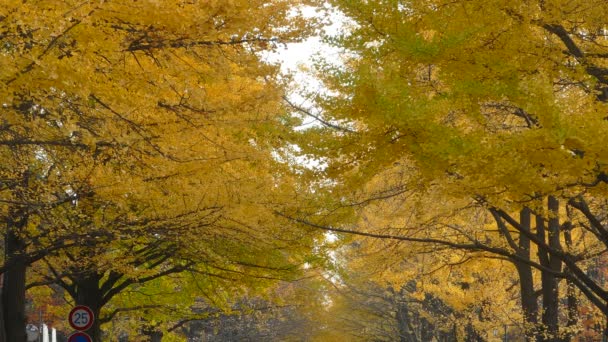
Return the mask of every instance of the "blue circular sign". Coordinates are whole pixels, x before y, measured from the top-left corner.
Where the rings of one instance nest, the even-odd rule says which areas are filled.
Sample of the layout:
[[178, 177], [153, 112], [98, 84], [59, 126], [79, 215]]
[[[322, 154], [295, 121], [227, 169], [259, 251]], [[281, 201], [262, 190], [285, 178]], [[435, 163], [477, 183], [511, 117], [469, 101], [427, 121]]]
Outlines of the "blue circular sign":
[[92, 342], [92, 341], [91, 337], [87, 334], [83, 332], [76, 332], [68, 337], [68, 342]]

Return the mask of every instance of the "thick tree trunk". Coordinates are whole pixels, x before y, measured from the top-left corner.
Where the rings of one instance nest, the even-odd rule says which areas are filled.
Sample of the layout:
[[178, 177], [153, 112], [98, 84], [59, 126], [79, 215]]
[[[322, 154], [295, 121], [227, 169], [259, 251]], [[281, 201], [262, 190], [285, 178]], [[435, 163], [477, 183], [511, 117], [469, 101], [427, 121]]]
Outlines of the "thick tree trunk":
[[94, 273], [85, 273], [75, 279], [76, 298], [75, 299], [77, 305], [84, 305], [90, 308], [94, 315], [94, 323], [86, 332], [91, 338], [93, 342], [101, 342], [102, 340], [99, 316], [102, 305], [103, 298], [102, 293], [99, 287], [100, 285], [101, 276]]
[[[3, 297], [1, 296], [2, 290], [0, 287], [0, 342], [5, 342], [6, 340], [6, 333], [4, 316]], [[2, 283], [2, 279], [3, 275], [1, 273], [0, 275], [0, 284]]]
[[27, 259], [24, 255], [26, 246], [19, 234], [27, 222], [27, 218], [19, 215], [11, 215], [7, 222], [7, 230], [5, 236], [5, 251], [6, 255], [5, 262], [10, 266], [3, 275], [2, 296], [2, 303], [4, 322], [6, 333], [6, 341], [17, 342], [26, 342], [26, 327], [25, 304], [26, 280]]
[[[524, 321], [526, 341], [536, 341], [538, 323], [538, 309], [537, 298], [535, 294], [532, 267], [522, 262], [514, 262], [517, 271], [519, 276], [520, 284], [520, 292], [522, 309]], [[517, 255], [526, 260], [530, 260], [530, 240], [524, 234], [520, 234]], [[527, 208], [523, 208], [520, 213], [520, 224], [521, 228], [529, 232], [531, 229], [531, 211]]]
[[[542, 302], [543, 306], [542, 320], [543, 328], [546, 336], [544, 341], [560, 341], [558, 336], [559, 330], [559, 303], [558, 280], [554, 275], [549, 272], [541, 272], [542, 294], [543, 298]], [[559, 203], [555, 197], [550, 196], [548, 200], [548, 210], [549, 214], [548, 225], [548, 240], [546, 237], [544, 218], [537, 215], [537, 235], [541, 241], [546, 241], [550, 248], [561, 250], [559, 239], [559, 220], [558, 215]], [[561, 260], [555, 257], [550, 256], [547, 250], [540, 247], [538, 252], [540, 264], [545, 267], [557, 272], [561, 272]]]

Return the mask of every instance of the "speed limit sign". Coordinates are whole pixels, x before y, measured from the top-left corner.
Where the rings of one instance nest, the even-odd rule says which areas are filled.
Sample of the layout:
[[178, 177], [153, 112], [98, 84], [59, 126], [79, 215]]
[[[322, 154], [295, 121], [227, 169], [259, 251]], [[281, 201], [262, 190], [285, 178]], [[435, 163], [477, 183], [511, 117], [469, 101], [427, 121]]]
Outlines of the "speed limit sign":
[[92, 311], [88, 306], [80, 305], [75, 307], [70, 311], [69, 316], [69, 322], [72, 328], [76, 330], [83, 331], [89, 329], [93, 324], [94, 320], [94, 316]]

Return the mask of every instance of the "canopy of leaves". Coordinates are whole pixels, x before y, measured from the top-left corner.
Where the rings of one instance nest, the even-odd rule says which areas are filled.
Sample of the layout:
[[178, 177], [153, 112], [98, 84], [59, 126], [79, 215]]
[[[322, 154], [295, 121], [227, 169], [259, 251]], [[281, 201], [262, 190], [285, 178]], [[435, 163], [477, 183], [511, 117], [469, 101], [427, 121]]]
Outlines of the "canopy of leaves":
[[330, 167], [330, 172], [350, 169], [364, 177], [391, 166], [406, 156], [412, 159], [425, 180], [455, 185], [446, 189], [449, 194], [479, 195], [497, 201], [529, 199], [533, 194], [565, 190], [582, 183], [593, 183], [606, 167], [606, 150], [601, 138], [607, 129], [605, 96], [607, 61], [606, 56], [605, 3], [546, 1], [534, 2], [492, 1], [379, 1], [369, 2], [335, 1], [332, 3], [357, 23], [345, 35], [334, 39], [335, 43], [351, 52], [352, 56], [342, 69], [334, 70], [327, 84], [340, 95], [324, 99], [328, 116], [358, 125], [357, 132], [339, 137], [339, 145], [323, 150], [333, 154], [339, 162]]
[[[294, 276], [310, 242], [307, 233], [290, 230], [272, 212], [297, 200], [294, 176], [273, 157], [273, 150], [283, 144], [277, 137], [284, 127], [283, 86], [278, 76], [278, 67], [263, 62], [259, 53], [305, 36], [311, 30], [296, 8], [315, 1], [75, 1], [4, 1], [0, 13], [0, 101], [3, 113], [0, 125], [0, 212], [4, 220], [22, 217], [28, 222], [17, 234], [25, 243], [23, 253], [32, 262], [44, 257], [44, 263], [37, 264], [32, 285], [58, 281], [76, 298], [79, 278], [95, 275], [104, 286], [104, 304], [132, 284], [143, 294], [155, 292], [153, 288], [184, 292], [183, 308], [206, 294], [220, 307], [242, 293], [263, 289], [273, 280]], [[121, 297], [104, 312], [106, 321], [129, 306], [145, 306], [144, 296]], [[173, 271], [191, 270], [191, 277], [160, 281], [156, 277]], [[157, 279], [146, 288], [141, 283]], [[291, 254], [286, 248], [297, 245]]]

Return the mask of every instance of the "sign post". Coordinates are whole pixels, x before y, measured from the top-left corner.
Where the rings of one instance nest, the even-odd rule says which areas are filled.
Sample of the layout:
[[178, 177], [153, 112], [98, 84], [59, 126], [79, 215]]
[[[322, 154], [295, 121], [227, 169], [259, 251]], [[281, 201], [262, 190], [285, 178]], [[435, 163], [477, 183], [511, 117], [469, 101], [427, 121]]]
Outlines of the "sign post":
[[68, 317], [70, 326], [77, 331], [68, 337], [68, 342], [92, 342], [91, 337], [83, 331], [85, 331], [92, 327], [95, 318], [93, 312], [89, 307], [82, 305], [78, 305], [73, 308], [70, 312]]

